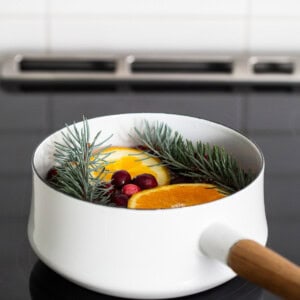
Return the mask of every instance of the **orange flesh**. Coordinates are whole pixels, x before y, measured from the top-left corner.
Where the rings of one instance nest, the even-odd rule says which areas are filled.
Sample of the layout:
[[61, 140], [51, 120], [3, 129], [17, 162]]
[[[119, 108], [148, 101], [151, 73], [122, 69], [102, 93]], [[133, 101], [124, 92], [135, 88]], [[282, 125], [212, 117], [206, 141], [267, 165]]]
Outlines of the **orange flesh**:
[[[107, 172], [103, 179], [104, 181], [109, 182], [114, 172], [121, 170], [126, 170], [131, 176], [133, 178], [141, 174], [145, 173], [153, 175], [156, 179], [159, 185], [164, 185], [168, 184], [170, 180], [170, 176], [167, 168], [161, 164], [160, 160], [156, 158], [151, 157], [142, 151], [134, 148], [126, 147], [122, 147], [114, 146], [106, 149], [101, 153], [105, 154], [110, 153], [106, 160], [110, 163], [104, 168]], [[98, 172], [94, 172], [94, 176], [98, 176], [100, 174]]]
[[128, 204], [128, 208], [143, 209], [148, 209], [171, 208], [189, 206], [210, 202], [215, 200], [220, 199], [226, 196], [226, 194], [218, 189], [214, 185], [208, 184], [175, 184], [173, 185], [169, 185], [147, 190], [134, 194], [129, 200]]

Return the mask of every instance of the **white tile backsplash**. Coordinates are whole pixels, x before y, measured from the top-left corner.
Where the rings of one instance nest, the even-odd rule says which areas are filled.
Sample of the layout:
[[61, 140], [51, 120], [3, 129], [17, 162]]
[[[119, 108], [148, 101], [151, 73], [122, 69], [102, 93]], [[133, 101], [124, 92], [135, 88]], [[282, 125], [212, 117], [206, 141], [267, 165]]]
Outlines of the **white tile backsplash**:
[[247, 14], [248, 0], [228, 0], [224, 1], [214, 0], [206, 1], [208, 0], [125, 0], [73, 0], [51, 0], [50, 5], [51, 13], [56, 14], [79, 15], [99, 14], [110, 15], [132, 15], [136, 14], [141, 15], [186, 15], [233, 16], [243, 16]]
[[0, 53], [7, 52], [20, 52], [29, 50], [42, 51], [46, 50], [53, 51], [89, 51], [122, 52], [129, 51], [133, 52], [168, 51], [174, 52], [221, 53], [261, 53], [280, 54], [300, 52], [300, 42], [298, 38], [300, 31], [300, 0], [209, 0], [103, 0], [0, 0]]
[[254, 16], [258, 16], [287, 17], [291, 17], [293, 16], [300, 17], [300, 1], [298, 0], [271, 0], [273, 1], [267, 0], [251, 0], [251, 15]]
[[259, 54], [260, 53], [279, 54], [283, 54], [296, 53], [300, 51], [300, 20], [294, 19], [285, 19], [281, 20], [254, 18], [251, 22], [250, 30], [250, 34], [249, 49], [251, 53]]
[[30, 14], [45, 14], [46, 12], [47, 5], [46, 1], [49, 1], [47, 0], [0, 0], [0, 15], [5, 14], [14, 14], [18, 15], [23, 14], [21, 15]]
[[29, 51], [44, 51], [46, 47], [45, 28], [45, 20], [42, 18], [5, 18], [1, 17], [0, 20], [0, 53], [12, 52]]
[[51, 30], [50, 43], [52, 51], [68, 50], [75, 51], [99, 51], [120, 53], [121, 52], [130, 52], [169, 51], [174, 52], [178, 51], [191, 52], [223, 52], [240, 52], [244, 50], [245, 44], [245, 25], [243, 19], [219, 21], [218, 19], [212, 19], [204, 20], [196, 18], [185, 19], [183, 18], [133, 18], [103, 18], [75, 19], [53, 18], [51, 25]]

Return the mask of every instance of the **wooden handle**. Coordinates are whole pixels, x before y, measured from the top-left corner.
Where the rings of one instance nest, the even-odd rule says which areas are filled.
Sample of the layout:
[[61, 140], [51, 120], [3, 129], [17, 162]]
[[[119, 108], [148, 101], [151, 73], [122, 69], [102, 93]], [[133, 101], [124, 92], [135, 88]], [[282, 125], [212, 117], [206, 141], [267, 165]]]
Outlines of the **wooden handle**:
[[227, 263], [238, 275], [286, 299], [300, 299], [300, 267], [294, 264], [273, 251], [261, 245], [254, 241], [245, 239], [239, 241], [232, 246], [229, 253]]

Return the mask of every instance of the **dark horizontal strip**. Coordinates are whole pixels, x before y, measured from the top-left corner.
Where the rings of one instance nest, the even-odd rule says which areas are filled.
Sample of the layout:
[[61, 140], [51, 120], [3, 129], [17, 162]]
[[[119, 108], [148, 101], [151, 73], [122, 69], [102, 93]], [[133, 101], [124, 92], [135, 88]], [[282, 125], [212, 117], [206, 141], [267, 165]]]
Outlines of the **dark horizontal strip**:
[[116, 92], [118, 88], [117, 84], [113, 82], [109, 83], [98, 81], [100, 82], [82, 82], [62, 81], [58, 82], [52, 81], [34, 81], [14, 81], [0, 82], [0, 87], [7, 92], [14, 93], [49, 93], [64, 92], [68, 93], [77, 92], [87, 93], [100, 92]]
[[225, 93], [229, 93], [233, 92], [233, 85], [229, 84], [205, 83], [207, 84], [195, 83], [170, 83], [164, 82], [166, 83], [140, 83], [130, 84], [130, 88], [133, 92], [148, 93], [169, 93], [176, 92], [189, 93], [206, 92], [221, 93], [221, 92]]
[[93, 93], [97, 92], [102, 93], [118, 93], [139, 92], [143, 93], [160, 92], [168, 93], [177, 92], [232, 92], [245, 93], [243, 92], [266, 93], [280, 92], [283, 93], [299, 93], [298, 85], [285, 83], [279, 84], [269, 84], [265, 83], [261, 84], [253, 83], [237, 83], [197, 82], [192, 83], [188, 82], [159, 82], [151, 81], [142, 83], [132, 82], [116, 82], [90, 81], [92, 82], [84, 81], [79, 82], [77, 81], [36, 81], [0, 81], [0, 88], [7, 92], [14, 93], [29, 93], [33, 92], [40, 93], [50, 93], [63, 92], [70, 93], [74, 92], [89, 93]]
[[11, 81], [7, 82], [0, 82], [0, 86], [7, 92], [14, 93], [57, 93], [55, 92], [64, 93], [70, 93], [74, 92], [85, 93], [93, 93], [97, 92], [102, 93], [128, 93], [132, 92], [141, 93], [165, 93], [180, 92], [184, 93], [189, 92], [189, 93], [206, 92], [229, 92], [233, 92], [235, 85], [227, 83], [226, 84], [208, 83], [194, 83], [178, 82], [174, 83], [166, 82], [152, 82], [142, 83], [130, 82], [132, 83], [124, 82], [103, 82], [99, 81], [89, 82], [75, 82], [69, 81], [63, 82], [53, 82], [49, 81], [45, 82], [41, 81], [36, 81], [20, 82], [16, 81], [14, 82]]
[[290, 62], [284, 63], [264, 62], [260, 62], [253, 65], [253, 72], [257, 74], [292, 74], [294, 71], [294, 64]]
[[114, 61], [96, 60], [58, 60], [60, 59], [55, 60], [49, 59], [50, 60], [34, 59], [25, 59], [20, 62], [20, 70], [24, 72], [31, 72], [35, 71], [42, 72], [74, 72], [114, 72], [116, 68], [116, 65]]
[[131, 64], [131, 69], [133, 73], [201, 73], [206, 73], [204, 74], [213, 73], [232, 73], [233, 65], [231, 62], [177, 62], [155, 61], [136, 61]]

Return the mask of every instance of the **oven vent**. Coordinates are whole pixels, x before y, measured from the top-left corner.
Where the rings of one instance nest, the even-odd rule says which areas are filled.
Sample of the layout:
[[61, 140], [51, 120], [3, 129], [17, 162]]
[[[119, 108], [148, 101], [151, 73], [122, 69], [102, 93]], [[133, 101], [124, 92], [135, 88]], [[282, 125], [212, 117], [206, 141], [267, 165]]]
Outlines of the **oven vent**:
[[116, 65], [114, 61], [97, 60], [93, 60], [63, 59], [65, 60], [59, 59], [22, 59], [19, 64], [19, 69], [24, 72], [57, 72], [55, 73], [64, 72], [76, 73], [89, 72], [97, 73], [100, 72], [114, 72], [116, 68]]
[[132, 73], [170, 73], [174, 74], [178, 73], [197, 74], [215, 74], [217, 73], [228, 74], [232, 73], [233, 68], [233, 64], [230, 62], [213, 62], [205, 61], [201, 62], [197, 61], [180, 62], [172, 61], [144, 61], [134, 61], [131, 65], [131, 69]]
[[291, 62], [258, 62], [253, 65], [253, 72], [257, 74], [293, 74], [294, 70], [294, 64]]
[[138, 55], [124, 54], [89, 54], [73, 54], [39, 54], [14, 55], [6, 57], [1, 66], [0, 75], [2, 81], [50, 82], [57, 83], [76, 82], [81, 84], [95, 82], [99, 84], [106, 83], [120, 83], [161, 85], [180, 84], [188, 85], [195, 84], [246, 84], [264, 85], [269, 84], [283, 85], [290, 84], [300, 84], [300, 56], [248, 56], [244, 55], [234, 56], [183, 54], [142, 54]]

